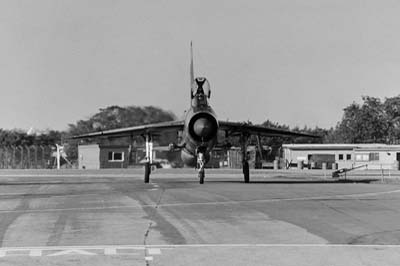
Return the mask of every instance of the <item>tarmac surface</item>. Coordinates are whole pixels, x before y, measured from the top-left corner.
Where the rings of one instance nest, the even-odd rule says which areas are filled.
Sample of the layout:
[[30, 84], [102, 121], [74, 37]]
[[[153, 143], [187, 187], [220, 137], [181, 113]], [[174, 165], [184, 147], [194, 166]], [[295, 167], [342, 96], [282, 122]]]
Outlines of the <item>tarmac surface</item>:
[[252, 182], [244, 185], [241, 170], [207, 170], [205, 184], [199, 185], [194, 169], [156, 170], [151, 177], [151, 183], [143, 184], [143, 171], [138, 169], [93, 171], [87, 170], [0, 170], [0, 265], [220, 265], [314, 266], [365, 265], [400, 265], [400, 182], [381, 182], [381, 176], [358, 177], [356, 181], [369, 181], [376, 178], [378, 182], [336, 182], [325, 173], [314, 171], [252, 171]]

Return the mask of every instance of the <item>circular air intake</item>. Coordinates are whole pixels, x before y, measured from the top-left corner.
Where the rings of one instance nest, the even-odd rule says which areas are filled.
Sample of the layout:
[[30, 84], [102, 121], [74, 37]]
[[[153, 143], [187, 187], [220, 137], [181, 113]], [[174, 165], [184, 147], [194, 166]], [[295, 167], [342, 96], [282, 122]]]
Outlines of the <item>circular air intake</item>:
[[189, 132], [192, 138], [197, 141], [204, 141], [204, 142], [208, 141], [212, 139], [216, 136], [218, 129], [218, 125], [216, 119], [211, 114], [207, 113], [199, 113], [195, 115], [194, 115], [190, 121], [189, 124]]

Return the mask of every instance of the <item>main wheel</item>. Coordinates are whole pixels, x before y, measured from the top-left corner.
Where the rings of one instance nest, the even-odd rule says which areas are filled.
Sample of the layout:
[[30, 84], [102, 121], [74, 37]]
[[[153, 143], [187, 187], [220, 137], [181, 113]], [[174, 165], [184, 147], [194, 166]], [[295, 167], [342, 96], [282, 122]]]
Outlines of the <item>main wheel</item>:
[[198, 175], [199, 177], [199, 182], [200, 184], [204, 184], [205, 172], [203, 168], [202, 170], [200, 170]]
[[145, 167], [144, 179], [144, 183], [149, 183], [150, 179], [151, 167], [149, 162], [147, 162], [144, 167]]
[[244, 181], [245, 183], [249, 183], [250, 181], [249, 165], [249, 164], [247, 161], [243, 163], [243, 167]]

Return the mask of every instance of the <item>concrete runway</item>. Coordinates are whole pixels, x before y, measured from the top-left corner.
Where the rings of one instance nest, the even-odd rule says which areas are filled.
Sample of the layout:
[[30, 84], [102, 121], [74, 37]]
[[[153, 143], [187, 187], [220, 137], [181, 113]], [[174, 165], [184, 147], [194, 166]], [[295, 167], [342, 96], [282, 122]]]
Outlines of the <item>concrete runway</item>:
[[241, 170], [208, 170], [204, 186], [199, 184], [193, 169], [159, 170], [153, 173], [150, 184], [143, 184], [143, 170], [124, 170], [81, 171], [77, 170], [19, 171], [0, 171], [0, 265], [213, 265], [252, 265], [285, 266], [400, 265], [400, 186], [399, 182], [385, 183], [339, 183], [311, 172], [288, 172], [252, 171], [252, 183], [244, 185]]

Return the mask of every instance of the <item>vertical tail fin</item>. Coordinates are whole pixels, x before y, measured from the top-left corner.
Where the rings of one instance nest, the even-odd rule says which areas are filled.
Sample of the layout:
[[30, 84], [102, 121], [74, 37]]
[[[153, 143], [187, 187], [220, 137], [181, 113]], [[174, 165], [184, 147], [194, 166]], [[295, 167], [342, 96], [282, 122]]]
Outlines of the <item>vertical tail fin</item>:
[[191, 58], [190, 67], [190, 92], [191, 98], [193, 98], [192, 87], [192, 86], [194, 82], [194, 74], [193, 59], [193, 55], [192, 42], [191, 40], [190, 47]]

